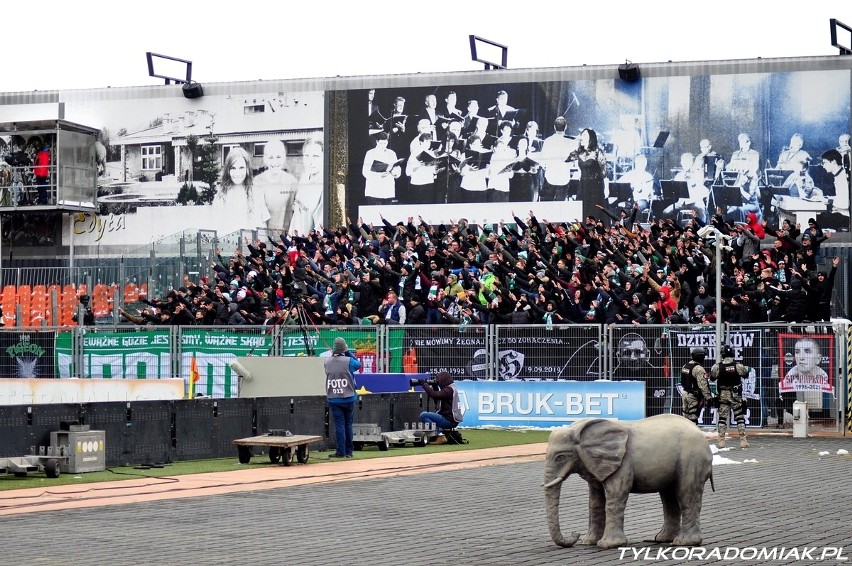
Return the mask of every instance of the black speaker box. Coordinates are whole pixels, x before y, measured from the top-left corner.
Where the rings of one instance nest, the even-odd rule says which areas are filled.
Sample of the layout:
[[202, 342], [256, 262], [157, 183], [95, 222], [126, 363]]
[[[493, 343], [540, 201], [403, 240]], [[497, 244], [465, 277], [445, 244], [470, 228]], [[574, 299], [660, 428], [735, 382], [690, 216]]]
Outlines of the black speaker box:
[[630, 82], [637, 81], [640, 77], [640, 71], [638, 65], [631, 63], [627, 63], [619, 66], [618, 68], [619, 76], [622, 80]]
[[201, 85], [197, 83], [185, 83], [182, 88], [185, 98], [192, 99], [199, 98], [203, 96], [203, 90]]

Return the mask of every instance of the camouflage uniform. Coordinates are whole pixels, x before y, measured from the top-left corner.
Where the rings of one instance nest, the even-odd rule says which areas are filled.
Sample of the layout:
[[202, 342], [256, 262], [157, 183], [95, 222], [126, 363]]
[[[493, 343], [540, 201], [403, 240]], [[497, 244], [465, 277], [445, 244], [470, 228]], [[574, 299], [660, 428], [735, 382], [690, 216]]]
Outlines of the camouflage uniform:
[[718, 380], [719, 404], [718, 427], [719, 440], [718, 444], [720, 448], [725, 446], [727, 423], [729, 414], [732, 407], [740, 439], [740, 448], [748, 448], [748, 442], [746, 438], [744, 410], [742, 399], [742, 377], [748, 376], [748, 369], [743, 364], [734, 361], [732, 352], [723, 352], [722, 362], [712, 365], [710, 380]]
[[693, 359], [682, 367], [681, 374], [681, 384], [683, 388], [683, 415], [697, 425], [699, 413], [702, 401], [711, 399], [711, 395], [707, 379], [706, 371], [699, 361]]

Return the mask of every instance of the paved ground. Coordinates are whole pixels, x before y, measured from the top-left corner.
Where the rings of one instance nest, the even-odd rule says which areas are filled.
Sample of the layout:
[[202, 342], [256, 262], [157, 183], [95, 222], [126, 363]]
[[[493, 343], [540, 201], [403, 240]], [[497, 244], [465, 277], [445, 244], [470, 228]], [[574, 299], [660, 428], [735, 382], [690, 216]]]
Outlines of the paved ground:
[[[523, 447], [372, 460], [357, 460], [294, 467], [263, 466], [200, 481], [197, 477], [171, 483], [146, 481], [118, 499], [113, 485], [72, 486], [73, 493], [0, 493], [2, 552], [5, 563], [48, 564], [206, 564], [393, 565], [450, 564], [476, 565], [621, 564], [633, 561], [632, 554], [592, 547], [557, 548], [549, 539], [545, 521], [542, 484], [544, 444]], [[705, 552], [782, 547], [808, 553], [803, 560], [722, 560], [721, 564], [814, 564], [823, 547], [843, 547], [843, 556], [852, 559], [852, 456], [836, 454], [839, 448], [852, 451], [852, 438], [794, 439], [778, 435], [753, 437], [751, 449], [722, 452], [718, 455], [738, 462], [755, 458], [757, 462], [714, 466], [716, 493], [706, 490], [702, 518]], [[642, 541], [653, 537], [663, 521], [659, 499], [653, 495], [633, 495], [628, 505], [625, 526], [629, 541], [637, 551], [648, 549], [641, 562], [681, 563], [685, 560], [652, 560], [667, 547]], [[585, 482], [573, 476], [563, 486], [562, 522], [564, 531], [585, 530], [587, 511]], [[155, 497], [194, 496], [150, 501], [155, 491], [163, 492]], [[710, 563], [693, 559], [690, 564]], [[107, 506], [79, 507], [97, 503]]]

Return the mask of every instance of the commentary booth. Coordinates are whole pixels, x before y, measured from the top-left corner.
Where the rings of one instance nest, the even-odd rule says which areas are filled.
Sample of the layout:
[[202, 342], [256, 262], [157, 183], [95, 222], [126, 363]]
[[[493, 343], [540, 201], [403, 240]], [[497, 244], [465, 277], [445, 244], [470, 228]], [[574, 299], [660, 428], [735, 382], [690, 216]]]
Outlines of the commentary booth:
[[94, 212], [96, 207], [98, 164], [100, 154], [97, 129], [59, 119], [44, 119], [31, 121], [0, 122], [0, 192], [0, 213], [37, 213]]

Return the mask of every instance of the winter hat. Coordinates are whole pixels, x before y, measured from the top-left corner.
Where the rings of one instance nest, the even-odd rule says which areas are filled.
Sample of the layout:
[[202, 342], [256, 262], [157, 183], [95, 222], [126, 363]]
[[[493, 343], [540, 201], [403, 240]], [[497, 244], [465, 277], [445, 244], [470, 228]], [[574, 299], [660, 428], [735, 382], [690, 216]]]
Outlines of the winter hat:
[[699, 304], [695, 306], [695, 312], [699, 314], [701, 314], [705, 312], [705, 308], [704, 305], [700, 304]]
[[348, 350], [348, 346], [345, 340], [341, 337], [337, 337], [334, 341], [333, 346], [333, 354], [342, 354]]
[[237, 301], [241, 301], [245, 299], [246, 295], [246, 290], [244, 289], [240, 289], [242, 290], [239, 290], [236, 296]]

